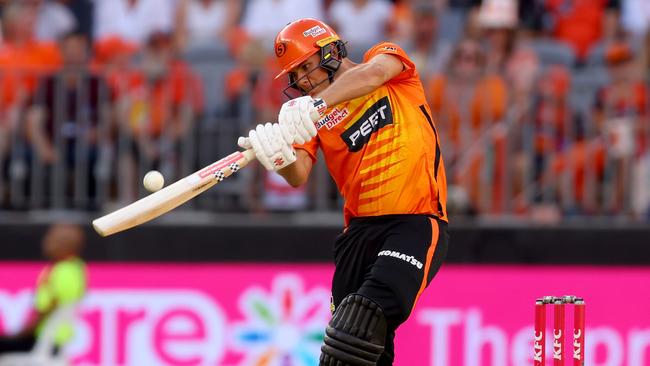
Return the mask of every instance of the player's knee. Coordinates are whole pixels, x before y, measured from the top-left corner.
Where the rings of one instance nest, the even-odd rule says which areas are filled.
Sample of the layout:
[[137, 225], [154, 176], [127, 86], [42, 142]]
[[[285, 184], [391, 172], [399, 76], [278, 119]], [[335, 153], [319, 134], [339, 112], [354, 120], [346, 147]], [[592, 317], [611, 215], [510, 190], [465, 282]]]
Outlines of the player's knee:
[[[415, 296], [415, 292], [411, 290], [412, 284], [402, 279], [400, 280], [381, 274], [368, 279], [363, 284], [359, 289], [358, 293], [375, 301], [383, 310], [389, 330], [394, 330], [409, 317], [411, 309]], [[395, 271], [393, 271], [394, 277], [398, 277], [400, 275], [395, 275]]]
[[365, 296], [358, 294], [351, 294], [346, 297], [337, 308], [331, 321], [326, 329], [326, 333], [320, 359], [320, 366], [375, 366], [383, 352], [387, 330], [386, 320], [383, 311], [379, 305]]

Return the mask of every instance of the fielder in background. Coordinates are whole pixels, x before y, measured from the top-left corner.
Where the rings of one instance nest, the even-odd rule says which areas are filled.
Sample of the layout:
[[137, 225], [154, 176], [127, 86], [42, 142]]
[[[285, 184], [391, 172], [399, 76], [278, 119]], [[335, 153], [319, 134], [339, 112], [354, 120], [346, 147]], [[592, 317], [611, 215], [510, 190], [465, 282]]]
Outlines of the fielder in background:
[[275, 38], [275, 53], [283, 70], [278, 76], [288, 75], [289, 81], [285, 94], [304, 95], [286, 102], [281, 109], [278, 123], [261, 124], [239, 140], [240, 147], [253, 148], [259, 161], [269, 170], [275, 170], [295, 187], [305, 183], [316, 160], [318, 147], [322, 150], [327, 167], [345, 201], [344, 213], [345, 227], [334, 244], [335, 270], [332, 287], [333, 318], [327, 327], [320, 360], [320, 365], [393, 365], [395, 331], [410, 315], [419, 297], [437, 272], [447, 252], [446, 178], [437, 132], [414, 63], [398, 45], [381, 42], [366, 52], [363, 63], [357, 65], [347, 58], [345, 44], [329, 26], [315, 19], [301, 19], [287, 25]]
[[[9, 352], [26, 352], [32, 350], [40, 333], [51, 315], [55, 313], [59, 307], [77, 304], [82, 298], [86, 291], [86, 266], [79, 256], [85, 241], [84, 233], [79, 226], [68, 224], [54, 224], [47, 232], [42, 242], [43, 254], [52, 262], [40, 272], [36, 285], [34, 308], [34, 314], [17, 334], [0, 338], [0, 355]], [[53, 342], [55, 346], [55, 353], [73, 337], [73, 325], [70, 320], [64, 322], [55, 330]]]

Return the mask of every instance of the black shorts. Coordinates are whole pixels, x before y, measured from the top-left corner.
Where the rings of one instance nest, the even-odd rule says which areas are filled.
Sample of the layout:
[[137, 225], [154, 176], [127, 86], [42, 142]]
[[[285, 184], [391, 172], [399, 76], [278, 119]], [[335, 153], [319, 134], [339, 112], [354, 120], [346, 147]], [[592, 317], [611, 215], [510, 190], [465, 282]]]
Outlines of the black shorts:
[[432, 216], [424, 215], [388, 215], [375, 217], [353, 218], [344, 232], [338, 236], [334, 248], [336, 265], [332, 284], [332, 300], [333, 310], [350, 293], [359, 293], [373, 300], [381, 306], [387, 319], [388, 329], [385, 351], [377, 365], [392, 365], [394, 357], [394, 347], [393, 342], [396, 328], [407, 319], [419, 297], [438, 271], [447, 253], [449, 236], [447, 229], [447, 223]]

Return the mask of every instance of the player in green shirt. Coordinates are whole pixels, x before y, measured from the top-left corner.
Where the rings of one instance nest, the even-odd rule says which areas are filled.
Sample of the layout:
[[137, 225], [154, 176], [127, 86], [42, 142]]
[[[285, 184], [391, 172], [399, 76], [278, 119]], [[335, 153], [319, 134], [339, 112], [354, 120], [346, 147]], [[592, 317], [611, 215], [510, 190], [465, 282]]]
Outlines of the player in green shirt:
[[[0, 354], [5, 352], [28, 351], [32, 349], [43, 327], [50, 316], [59, 308], [63, 306], [76, 304], [81, 300], [86, 290], [86, 270], [84, 262], [79, 256], [85, 240], [84, 233], [80, 227], [68, 224], [56, 224], [49, 229], [43, 240], [43, 254], [52, 262], [42, 270], [37, 280], [34, 306], [35, 314], [18, 334], [8, 337], [0, 337]], [[69, 322], [63, 322], [55, 331], [54, 342], [58, 349], [73, 337], [73, 325]]]

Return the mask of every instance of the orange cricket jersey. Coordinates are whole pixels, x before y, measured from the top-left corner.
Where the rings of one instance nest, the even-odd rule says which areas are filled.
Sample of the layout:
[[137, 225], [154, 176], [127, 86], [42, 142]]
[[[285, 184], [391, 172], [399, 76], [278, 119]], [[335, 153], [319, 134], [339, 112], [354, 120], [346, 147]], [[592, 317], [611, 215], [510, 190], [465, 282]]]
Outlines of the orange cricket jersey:
[[405, 70], [370, 94], [330, 107], [323, 118], [317, 122], [318, 135], [308, 143], [294, 146], [308, 152], [314, 162], [319, 146], [323, 152], [329, 171], [345, 201], [344, 214], [346, 226], [352, 217], [374, 216], [393, 214], [433, 214], [446, 221], [446, 177], [437, 134], [419, 77], [414, 64], [400, 47], [391, 43], [379, 43], [365, 54], [364, 63], [379, 54], [390, 54], [399, 57], [405, 66]]

